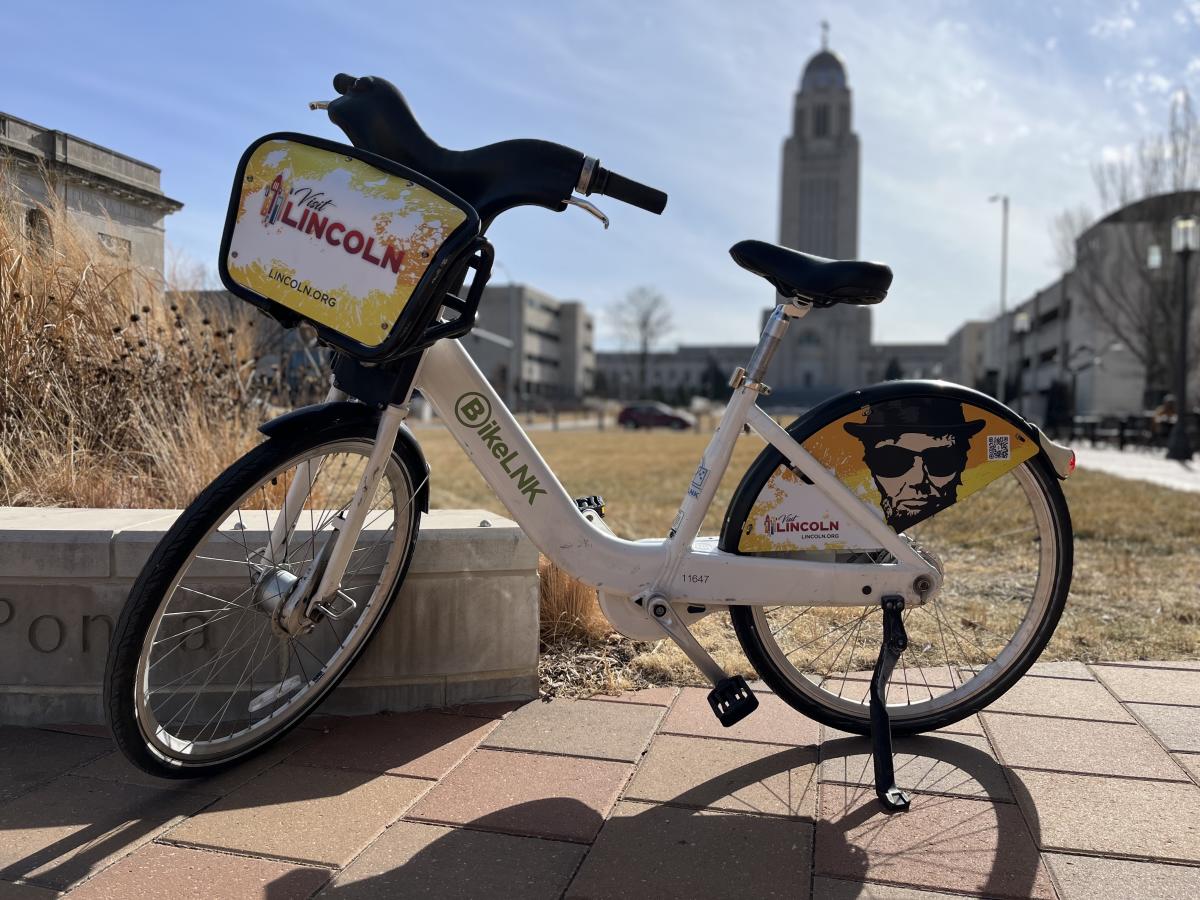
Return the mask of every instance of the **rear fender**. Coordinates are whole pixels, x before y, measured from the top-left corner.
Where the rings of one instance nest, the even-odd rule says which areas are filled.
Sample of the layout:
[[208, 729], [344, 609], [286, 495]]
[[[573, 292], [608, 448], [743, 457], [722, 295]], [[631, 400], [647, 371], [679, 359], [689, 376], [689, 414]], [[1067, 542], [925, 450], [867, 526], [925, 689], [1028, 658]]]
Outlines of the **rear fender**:
[[[836, 396], [805, 413], [788, 427], [788, 433], [899, 533], [978, 490], [1040, 453], [1060, 479], [1068, 475], [1075, 465], [1072, 450], [1052, 442], [1037, 427], [991, 397], [965, 387], [941, 381], [893, 381]], [[845, 519], [834, 504], [798, 472], [787, 465], [780, 451], [768, 446], [749, 469], [735, 493], [725, 519], [719, 546], [729, 553], [866, 550], [878, 546], [861, 527]], [[899, 475], [887, 470], [911, 459], [911, 467]]]
[[[349, 401], [336, 401], [302, 407], [271, 420], [261, 425], [258, 430], [269, 437], [286, 437], [297, 433], [318, 431], [335, 428], [361, 429], [365, 433], [374, 433], [378, 427], [381, 411], [366, 404]], [[422, 451], [411, 431], [406, 425], [402, 425], [397, 435], [395, 447], [399, 455], [413, 466], [416, 483], [422, 485], [417, 494], [422, 512], [429, 512], [429, 468]]]

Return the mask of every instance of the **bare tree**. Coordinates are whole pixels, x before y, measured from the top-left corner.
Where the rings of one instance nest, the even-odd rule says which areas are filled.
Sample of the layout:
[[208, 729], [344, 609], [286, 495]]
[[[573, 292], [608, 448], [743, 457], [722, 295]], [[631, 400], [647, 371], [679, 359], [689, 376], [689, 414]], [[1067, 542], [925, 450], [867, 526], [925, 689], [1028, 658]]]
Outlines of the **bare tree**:
[[1111, 217], [1098, 227], [1086, 207], [1064, 210], [1051, 225], [1058, 262], [1071, 278], [1071, 295], [1086, 306], [1110, 333], [1125, 345], [1146, 369], [1147, 387], [1163, 389], [1176, 381], [1179, 305], [1183, 298], [1177, 283], [1179, 272], [1170, 252], [1170, 234], [1173, 218], [1200, 210], [1200, 181], [1200, 130], [1189, 93], [1182, 88], [1173, 96], [1166, 131], [1141, 141], [1133, 152], [1093, 165], [1093, 179], [1101, 208]]
[[646, 390], [648, 360], [653, 347], [669, 334], [673, 328], [671, 314], [665, 296], [649, 286], [638, 286], [631, 290], [622, 301], [608, 308], [608, 315], [611, 324], [624, 346], [633, 346], [638, 354], [638, 389], [643, 395]]
[[1069, 272], [1076, 267], [1076, 244], [1079, 237], [1095, 221], [1095, 217], [1087, 206], [1082, 204], [1074, 208], [1068, 208], [1053, 219], [1050, 229], [1054, 246], [1055, 260], [1062, 272]]

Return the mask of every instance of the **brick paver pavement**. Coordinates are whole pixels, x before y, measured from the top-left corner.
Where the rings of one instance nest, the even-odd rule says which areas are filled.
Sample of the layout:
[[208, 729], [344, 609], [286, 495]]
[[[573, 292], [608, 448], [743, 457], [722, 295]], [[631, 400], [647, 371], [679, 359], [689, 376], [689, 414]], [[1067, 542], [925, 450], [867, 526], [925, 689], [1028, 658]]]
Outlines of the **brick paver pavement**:
[[190, 782], [159, 781], [132, 770], [94, 728], [0, 729], [0, 898], [286, 898], [501, 897], [505, 898], [718, 897], [920, 900], [966, 896], [1064, 898], [1196, 898], [1200, 888], [1200, 662], [1038, 665], [1012, 692], [980, 715], [931, 734], [895, 742], [898, 779], [915, 794], [911, 811], [887, 816], [874, 799], [866, 740], [813, 724], [761, 689], [762, 708], [738, 728], [713, 727], [701, 688], [660, 688], [615, 698], [516, 705], [497, 703], [399, 715], [312, 720], [278, 746], [230, 773]]

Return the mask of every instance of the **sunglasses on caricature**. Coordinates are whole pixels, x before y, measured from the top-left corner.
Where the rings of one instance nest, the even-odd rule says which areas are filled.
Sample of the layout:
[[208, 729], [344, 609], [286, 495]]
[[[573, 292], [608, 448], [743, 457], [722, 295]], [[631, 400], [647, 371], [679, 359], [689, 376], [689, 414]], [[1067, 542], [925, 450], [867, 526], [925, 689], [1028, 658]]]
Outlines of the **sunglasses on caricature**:
[[919, 456], [926, 473], [933, 477], [948, 477], [960, 472], [965, 468], [966, 448], [956, 445], [933, 447], [918, 451], [890, 444], [872, 448], [866, 452], [866, 461], [873, 474], [879, 477], [892, 478], [901, 476], [912, 470]]

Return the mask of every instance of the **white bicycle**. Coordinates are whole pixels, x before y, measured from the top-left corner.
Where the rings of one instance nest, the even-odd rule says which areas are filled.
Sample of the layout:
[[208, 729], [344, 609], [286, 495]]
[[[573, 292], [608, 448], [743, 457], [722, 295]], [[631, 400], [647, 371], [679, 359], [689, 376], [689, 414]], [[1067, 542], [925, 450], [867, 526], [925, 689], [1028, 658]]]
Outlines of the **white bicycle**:
[[[484, 231], [497, 214], [520, 205], [596, 210], [582, 195], [602, 193], [659, 214], [667, 195], [613, 173], [577, 151], [544, 141], [512, 141], [463, 152], [444, 150], [423, 133], [398, 91], [385, 80], [339, 75], [328, 111], [354, 146], [298, 135], [270, 135], [251, 146], [238, 167], [221, 254], [221, 274], [228, 288], [288, 324], [307, 320], [336, 352], [328, 402], [289, 413], [261, 427], [267, 438], [218, 477], [177, 520], [140, 573], [114, 632], [104, 684], [110, 727], [129, 760], [148, 772], [177, 778], [211, 774], [280, 738], [322, 702], [358, 659], [403, 584], [429, 497], [429, 468], [405, 421], [414, 390], [420, 390], [532, 542], [559, 567], [599, 590], [602, 609], [616, 629], [633, 639], [672, 639], [714, 685], [709, 702], [726, 726], [751, 713], [758, 704], [744, 678], [728, 676], [691, 634], [689, 625], [727, 609], [746, 655], [771, 690], [799, 711], [837, 729], [875, 735], [877, 789], [889, 807], [908, 803], [891, 776], [890, 735], [941, 728], [993, 702], [1029, 668], [1050, 638], [1067, 598], [1072, 568], [1072, 526], [1059, 483], [1074, 467], [1074, 454], [991, 397], [945, 382], [895, 381], [835, 397], [783, 428], [758, 407], [773, 354], [791, 321], [835, 303], [878, 303], [890, 288], [891, 270], [876, 263], [825, 260], [753, 240], [732, 247], [736, 262], [773, 283], [781, 297], [749, 362], [732, 375], [733, 394], [664, 539], [628, 541], [612, 534], [594, 497], [573, 501], [456, 338], [470, 330], [492, 262]], [[767, 444], [732, 496], [719, 538], [697, 534], [745, 425]]]

